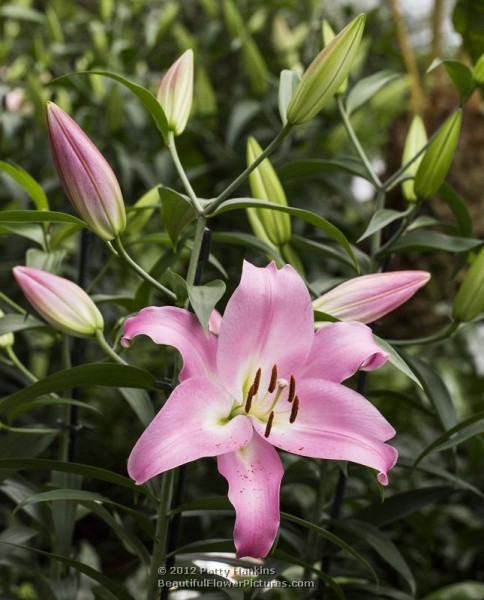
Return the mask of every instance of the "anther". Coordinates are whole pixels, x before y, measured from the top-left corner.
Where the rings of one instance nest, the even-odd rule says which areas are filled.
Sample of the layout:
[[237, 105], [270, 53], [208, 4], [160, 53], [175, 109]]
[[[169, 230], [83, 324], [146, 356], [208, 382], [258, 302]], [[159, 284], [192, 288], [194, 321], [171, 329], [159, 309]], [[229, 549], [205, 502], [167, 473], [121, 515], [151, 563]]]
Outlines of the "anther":
[[261, 376], [261, 368], [259, 368], [256, 373], [252, 388], [253, 388], [253, 394], [254, 396], [257, 392], [259, 387]]
[[245, 409], [246, 414], [250, 412], [253, 396], [254, 396], [256, 392], [254, 390], [254, 383], [250, 388], [247, 397], [244, 409]]
[[268, 388], [268, 392], [271, 393], [275, 390], [277, 381], [277, 367], [275, 364], [272, 369], [271, 378], [270, 383]]
[[295, 395], [295, 390], [296, 384], [295, 379], [293, 375], [291, 375], [289, 387], [289, 392], [287, 400], [291, 403], [294, 399]]
[[270, 434], [274, 417], [274, 411], [271, 411], [268, 419], [264, 435], [265, 438], [268, 438]]
[[299, 399], [297, 395], [294, 399], [294, 401], [291, 412], [289, 422], [293, 424], [297, 416], [299, 404]]

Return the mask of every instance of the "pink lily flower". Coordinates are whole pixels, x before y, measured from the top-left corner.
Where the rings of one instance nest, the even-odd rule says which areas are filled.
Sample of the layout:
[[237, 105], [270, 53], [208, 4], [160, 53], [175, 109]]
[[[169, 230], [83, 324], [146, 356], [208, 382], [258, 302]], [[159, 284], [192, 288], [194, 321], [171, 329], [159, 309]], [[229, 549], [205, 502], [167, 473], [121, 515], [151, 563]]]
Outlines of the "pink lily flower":
[[[337, 286], [313, 301], [313, 308], [318, 311], [323, 312], [344, 321], [359, 321], [365, 323], [371, 323], [392, 311], [412, 297], [415, 293], [429, 281], [431, 276], [429, 272], [416, 270], [379, 273], [355, 277]], [[316, 323], [316, 327], [320, 326], [326, 323]]]
[[332, 323], [315, 333], [311, 300], [304, 282], [289, 264], [278, 270], [273, 262], [265, 268], [258, 268], [245, 261], [241, 281], [228, 303], [220, 325], [218, 337], [210, 331], [207, 337], [196, 317], [186, 310], [172, 307], [148, 307], [126, 321], [122, 343], [126, 346], [137, 335], [148, 335], [155, 343], [171, 345], [179, 350], [183, 358], [180, 383], [135, 445], [128, 460], [128, 473], [139, 485], [160, 473], [203, 457], [217, 456], [219, 472], [229, 481], [228, 496], [236, 511], [234, 536], [237, 556], [265, 557], [270, 550], [279, 528], [279, 490], [284, 468], [274, 447], [302, 456], [352, 461], [376, 469], [380, 483], [387, 484], [387, 473], [396, 463], [397, 451], [384, 443], [395, 435], [394, 429], [364, 397], [340, 383], [360, 369], [373, 370], [382, 365], [389, 356], [376, 345], [369, 327], [360, 323]]

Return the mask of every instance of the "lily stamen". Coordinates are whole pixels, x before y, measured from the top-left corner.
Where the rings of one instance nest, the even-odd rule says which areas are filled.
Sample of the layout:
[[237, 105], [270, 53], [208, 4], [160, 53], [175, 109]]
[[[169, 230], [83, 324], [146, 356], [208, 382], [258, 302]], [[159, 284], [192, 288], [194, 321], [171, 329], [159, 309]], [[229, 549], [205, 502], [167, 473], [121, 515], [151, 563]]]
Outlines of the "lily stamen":
[[271, 412], [268, 419], [264, 435], [265, 438], [268, 438], [271, 430], [274, 417], [274, 411], [271, 411]]
[[250, 387], [247, 397], [244, 409], [246, 413], [249, 413], [251, 408], [253, 396], [255, 395], [254, 384]]
[[277, 367], [275, 364], [272, 369], [270, 383], [268, 388], [268, 392], [271, 393], [275, 391], [277, 380]]
[[294, 399], [294, 401], [291, 412], [289, 421], [291, 424], [295, 422], [297, 416], [299, 405], [299, 399], [297, 395]]
[[291, 375], [290, 380], [288, 397], [287, 399], [290, 404], [294, 400], [296, 384], [295, 379], [293, 375]]
[[257, 393], [259, 386], [261, 378], [261, 368], [258, 368], [253, 384], [253, 386], [252, 386], [254, 391], [253, 394], [254, 395]]

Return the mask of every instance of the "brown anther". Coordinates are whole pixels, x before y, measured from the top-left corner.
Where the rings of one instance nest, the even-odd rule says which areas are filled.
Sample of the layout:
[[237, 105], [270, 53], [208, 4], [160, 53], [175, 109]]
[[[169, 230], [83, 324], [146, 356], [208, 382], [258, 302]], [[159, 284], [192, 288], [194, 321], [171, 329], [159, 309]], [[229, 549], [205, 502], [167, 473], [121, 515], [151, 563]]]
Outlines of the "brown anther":
[[265, 438], [268, 438], [270, 434], [274, 417], [274, 411], [271, 411], [268, 419], [264, 435]]
[[255, 385], [252, 385], [249, 390], [244, 408], [246, 413], [250, 412], [253, 396], [255, 395], [254, 386]]
[[287, 400], [291, 403], [294, 400], [296, 384], [294, 376], [291, 375], [290, 379], [289, 392]]
[[257, 392], [259, 387], [261, 376], [261, 368], [259, 368], [256, 373], [256, 374], [252, 387], [254, 391], [253, 394], [255, 395]]
[[269, 383], [268, 392], [270, 393], [274, 392], [277, 382], [277, 367], [275, 364], [272, 369], [270, 384]]
[[290, 416], [289, 422], [293, 424], [297, 416], [299, 404], [299, 399], [297, 395], [294, 399], [294, 400]]

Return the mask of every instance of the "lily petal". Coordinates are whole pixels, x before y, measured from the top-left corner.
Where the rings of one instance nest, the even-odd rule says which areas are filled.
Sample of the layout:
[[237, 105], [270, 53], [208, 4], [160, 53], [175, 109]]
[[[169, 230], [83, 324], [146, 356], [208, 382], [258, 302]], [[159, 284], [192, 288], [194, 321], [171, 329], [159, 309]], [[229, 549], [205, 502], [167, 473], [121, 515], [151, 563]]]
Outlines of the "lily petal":
[[374, 340], [371, 329], [367, 326], [358, 322], [339, 322], [337, 323], [329, 323], [317, 331], [314, 337], [313, 346], [306, 365], [298, 377], [307, 378], [319, 378], [338, 383], [350, 377], [359, 369], [369, 371], [377, 369], [387, 361], [389, 355], [378, 346]]
[[180, 382], [192, 377], [205, 376], [215, 380], [217, 337], [210, 332], [207, 336], [195, 315], [183, 309], [174, 307], [149, 307], [142, 310], [136, 315], [125, 321], [123, 337], [121, 343], [124, 347], [128, 347], [131, 340], [138, 335], [145, 335], [151, 338], [155, 343], [174, 346], [181, 354], [183, 359], [183, 367], [179, 376]]
[[228, 421], [232, 405], [232, 400], [219, 385], [204, 378], [192, 378], [178, 385], [161, 410], [143, 433], [134, 447], [128, 459], [128, 473], [139, 485], [158, 474], [202, 457], [215, 456], [240, 449], [249, 443], [254, 433], [249, 418], [240, 415]]
[[237, 557], [249, 556], [255, 558], [262, 558], [266, 556], [271, 548], [278, 531], [280, 519], [279, 499], [280, 485], [283, 474], [283, 469], [281, 461], [273, 446], [264, 440], [259, 435], [254, 434], [250, 443], [240, 450], [218, 456], [218, 470], [227, 480], [229, 484], [228, 496], [236, 511], [236, 520], [234, 534]]
[[294, 269], [288, 265], [278, 270], [273, 262], [265, 268], [256, 268], [248, 262], [244, 262], [241, 282], [228, 302], [221, 325], [218, 340], [217, 365], [220, 378], [227, 390], [236, 398], [251, 384], [258, 369], [262, 370], [261, 386], [266, 387], [270, 380], [272, 368], [276, 363], [279, 376], [289, 378], [293, 371], [304, 364], [311, 348], [313, 336], [313, 315], [310, 297], [304, 282]]
[[[304, 381], [297, 385], [299, 408], [295, 421], [290, 425], [289, 420], [290, 406], [283, 412], [284, 402], [278, 406], [267, 441], [284, 450], [299, 455], [326, 459], [347, 460], [367, 466], [379, 471], [378, 479], [384, 486], [388, 482], [387, 471], [394, 466], [398, 455], [394, 448], [384, 443], [395, 435], [395, 431], [376, 408], [361, 395], [342, 385], [332, 382], [312, 379]], [[262, 437], [267, 425], [252, 417], [253, 426]]]

